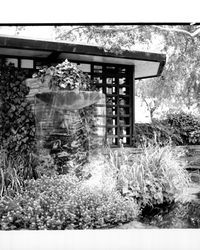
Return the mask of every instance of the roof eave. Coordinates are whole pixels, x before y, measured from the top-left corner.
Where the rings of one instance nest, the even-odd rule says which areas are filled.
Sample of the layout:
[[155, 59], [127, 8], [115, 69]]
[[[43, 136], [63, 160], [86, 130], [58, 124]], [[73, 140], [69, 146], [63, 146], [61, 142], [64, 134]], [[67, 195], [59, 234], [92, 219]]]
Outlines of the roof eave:
[[67, 52], [71, 53], [98, 56], [113, 57], [127, 59], [133, 59], [149, 61], [154, 61], [159, 62], [166, 61], [166, 55], [164, 54], [154, 53], [139, 51], [131, 51], [125, 50], [119, 51], [121, 52], [117, 54], [113, 52], [109, 51], [105, 51], [104, 48], [90, 45], [84, 45], [71, 43], [52, 41], [39, 40], [35, 39], [30, 39], [22, 38], [18, 37], [0, 36], [0, 46], [2, 47], [13, 48], [19, 49], [18, 48], [37, 50], [46, 51]]

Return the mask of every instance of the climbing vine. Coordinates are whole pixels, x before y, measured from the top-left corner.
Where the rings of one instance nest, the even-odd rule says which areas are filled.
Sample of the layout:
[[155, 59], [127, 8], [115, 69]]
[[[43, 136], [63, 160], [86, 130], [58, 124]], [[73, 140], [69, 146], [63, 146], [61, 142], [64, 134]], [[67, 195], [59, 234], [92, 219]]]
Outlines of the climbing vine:
[[34, 115], [32, 112], [30, 103], [27, 101], [26, 96], [29, 92], [29, 89], [23, 81], [27, 78], [26, 74], [13, 66], [14, 65], [0, 65], [0, 98], [1, 102], [0, 111], [0, 142], [1, 146], [5, 147], [11, 155], [26, 153], [32, 148], [34, 144], [35, 132], [35, 126]]
[[[33, 177], [33, 168], [32, 168], [34, 160], [32, 158], [32, 152], [35, 151], [35, 120], [30, 103], [27, 101], [26, 96], [29, 92], [29, 89], [26, 85], [24, 81], [27, 77], [27, 73], [22, 70], [16, 68], [12, 65], [1, 64], [0, 67], [0, 150], [4, 150], [5, 154], [4, 153], [5, 159], [0, 166], [2, 173], [6, 173], [9, 167], [16, 170], [16, 174], [17, 173], [24, 179]], [[14, 164], [18, 162], [21, 164]]]

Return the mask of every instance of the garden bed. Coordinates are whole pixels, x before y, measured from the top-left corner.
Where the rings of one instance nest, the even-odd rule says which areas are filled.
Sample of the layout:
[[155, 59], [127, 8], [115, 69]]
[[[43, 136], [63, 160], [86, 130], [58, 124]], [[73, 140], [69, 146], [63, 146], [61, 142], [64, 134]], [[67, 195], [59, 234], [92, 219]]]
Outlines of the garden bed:
[[165, 206], [172, 203], [188, 184], [189, 178], [186, 171], [182, 168], [169, 147], [162, 148], [152, 147], [144, 149], [144, 152], [140, 154], [129, 154], [122, 147], [119, 152], [109, 149], [106, 155], [99, 154], [91, 156], [90, 162], [84, 165], [81, 180], [76, 175], [76, 169], [72, 169], [68, 174], [62, 175], [58, 175], [53, 161], [43, 161], [37, 170], [41, 173], [37, 180], [28, 180], [24, 182], [24, 186], [16, 193], [11, 192], [13, 187], [10, 185], [5, 196], [0, 200], [0, 230], [16, 230], [27, 229], [36, 230], [97, 229], [114, 228], [119, 225], [138, 220], [141, 213], [144, 212], [147, 206], [158, 207]]

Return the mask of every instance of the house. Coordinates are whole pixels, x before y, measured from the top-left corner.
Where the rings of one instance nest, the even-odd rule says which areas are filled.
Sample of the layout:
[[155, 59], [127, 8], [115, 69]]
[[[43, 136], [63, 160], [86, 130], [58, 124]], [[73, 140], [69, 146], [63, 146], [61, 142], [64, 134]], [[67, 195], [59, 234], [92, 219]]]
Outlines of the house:
[[89, 75], [101, 92], [105, 94], [106, 98], [106, 125], [107, 137], [112, 145], [116, 147], [120, 145], [120, 140], [122, 140], [124, 145], [129, 147], [133, 145], [132, 139], [134, 134], [135, 112], [135, 99], [134, 86], [136, 80], [141, 79], [160, 76], [166, 61], [166, 56], [163, 54], [138, 51], [122, 51], [121, 53], [117, 54], [105, 50], [96, 46], [78, 44], [54, 41], [48, 41], [6, 36], [0, 36], [0, 61], [4, 60], [7, 64], [12, 63], [17, 67], [25, 69], [31, 76], [41, 65], [55, 65], [67, 59], [77, 65], [81, 70]]

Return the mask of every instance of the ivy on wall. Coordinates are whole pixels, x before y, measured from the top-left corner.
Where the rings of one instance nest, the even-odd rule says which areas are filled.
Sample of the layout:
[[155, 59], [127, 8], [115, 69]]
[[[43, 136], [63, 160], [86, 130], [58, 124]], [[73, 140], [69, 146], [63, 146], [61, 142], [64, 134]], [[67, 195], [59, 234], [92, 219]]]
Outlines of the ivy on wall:
[[10, 158], [15, 159], [20, 157], [24, 161], [23, 178], [30, 176], [30, 164], [32, 164], [32, 160], [30, 160], [30, 155], [35, 149], [35, 120], [30, 103], [27, 101], [26, 97], [29, 92], [29, 89], [26, 85], [24, 81], [27, 77], [27, 73], [24, 71], [14, 67], [11, 63], [10, 65], [1, 64], [0, 67], [0, 147], [7, 151], [7, 155], [8, 159]]

